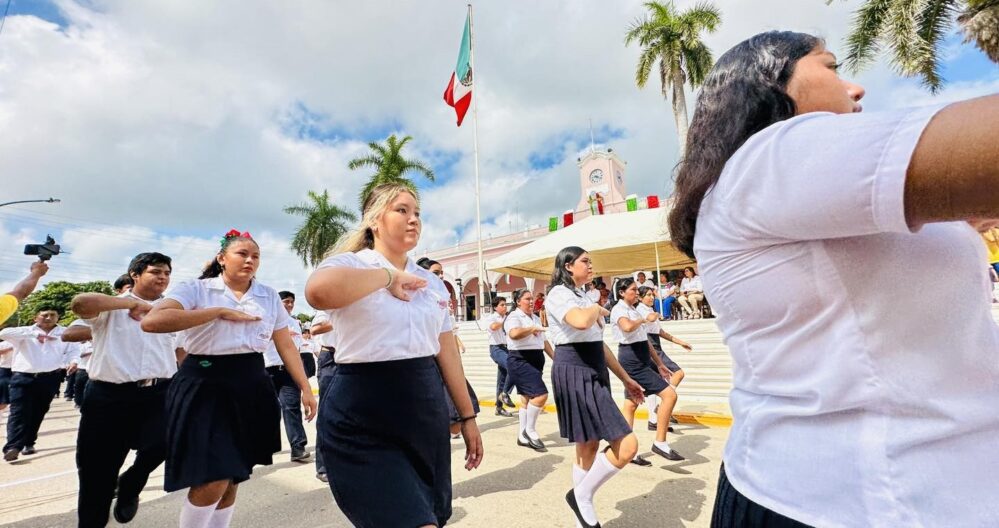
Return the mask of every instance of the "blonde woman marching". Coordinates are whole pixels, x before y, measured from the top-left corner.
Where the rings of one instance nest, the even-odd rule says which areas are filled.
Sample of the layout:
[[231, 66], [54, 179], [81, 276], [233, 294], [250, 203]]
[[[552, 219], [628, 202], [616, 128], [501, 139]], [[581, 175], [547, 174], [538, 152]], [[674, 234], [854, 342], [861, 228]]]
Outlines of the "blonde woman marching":
[[232, 519], [238, 484], [249, 479], [254, 465], [270, 465], [275, 452], [280, 451], [280, 408], [270, 379], [264, 367], [264, 353], [272, 340], [290, 376], [301, 389], [307, 419], [311, 420], [316, 411], [316, 402], [304, 371], [299, 352], [288, 331], [290, 318], [275, 290], [258, 282], [255, 277], [260, 261], [260, 248], [248, 233], [232, 230], [223, 237], [220, 250], [198, 279], [180, 284], [149, 312], [140, 324], [143, 331], [155, 333], [186, 331], [185, 348], [188, 353], [169, 387], [166, 400], [167, 455], [164, 489], [169, 492], [189, 488], [180, 517], [180, 528], [228, 527]]
[[504, 323], [508, 353], [507, 363], [508, 373], [520, 396], [523, 409], [519, 412], [520, 426], [517, 441], [518, 445], [528, 447], [540, 452], [547, 451], [536, 430], [537, 420], [548, 399], [548, 389], [544, 383], [542, 374], [545, 361], [545, 353], [554, 360], [554, 351], [545, 337], [540, 318], [534, 312], [534, 301], [531, 292], [525, 288], [514, 292], [513, 299], [517, 308], [508, 315]]
[[336, 503], [353, 525], [361, 527], [406, 526], [435, 527], [444, 525], [451, 516], [451, 458], [444, 384], [460, 414], [461, 433], [466, 445], [466, 469], [474, 469], [482, 462], [483, 450], [454, 337], [448, 307], [449, 295], [443, 282], [416, 264], [407, 254], [418, 244], [421, 230], [419, 203], [411, 190], [399, 183], [376, 186], [363, 205], [361, 227], [344, 239], [311, 276], [305, 288], [309, 305], [329, 312], [337, 346], [335, 353], [337, 369], [330, 382], [317, 428], [330, 486]]
[[[552, 373], [553, 388], [561, 436], [575, 444], [576, 458], [573, 468], [573, 488], [565, 496], [581, 527], [600, 526], [592, 502], [595, 492], [633, 459], [638, 449], [637, 439], [611, 396], [608, 368], [620, 378], [631, 400], [641, 403], [644, 390], [624, 370], [603, 341], [603, 319], [610, 313], [587, 297], [581, 288], [593, 278], [592, 263], [588, 254], [582, 248], [571, 246], [560, 251], [556, 258], [549, 292], [544, 304], [549, 315], [549, 332], [556, 347]], [[601, 439], [611, 444], [603, 453], [597, 453]]]

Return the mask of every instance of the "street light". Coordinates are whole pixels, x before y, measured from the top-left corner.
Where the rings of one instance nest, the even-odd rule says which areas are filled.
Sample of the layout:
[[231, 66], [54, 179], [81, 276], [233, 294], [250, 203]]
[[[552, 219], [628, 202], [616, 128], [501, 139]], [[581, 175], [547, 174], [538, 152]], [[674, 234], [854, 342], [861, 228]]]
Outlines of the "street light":
[[49, 197], [51, 198], [40, 200], [25, 200], [8, 202], [4, 203], [0, 203], [0, 207], [16, 204], [27, 203], [58, 203], [62, 200]]

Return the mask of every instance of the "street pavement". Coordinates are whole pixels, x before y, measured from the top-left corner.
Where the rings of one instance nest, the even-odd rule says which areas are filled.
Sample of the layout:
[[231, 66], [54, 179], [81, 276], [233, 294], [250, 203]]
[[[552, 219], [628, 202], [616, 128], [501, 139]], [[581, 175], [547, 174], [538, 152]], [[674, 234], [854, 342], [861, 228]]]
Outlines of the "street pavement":
[[[492, 407], [484, 407], [479, 421], [485, 448], [483, 465], [470, 473], [463, 468], [463, 443], [452, 440], [454, 493], [453, 515], [448, 525], [471, 528], [505, 526], [526, 527], [573, 527], [574, 519], [563, 498], [571, 483], [572, 446], [559, 437], [555, 413], [544, 413], [539, 420], [538, 429], [549, 450], [542, 454], [516, 445], [517, 418], [495, 417]], [[681, 424], [669, 438], [671, 446], [688, 460], [674, 463], [650, 453], [654, 433], [646, 430], [645, 420], [636, 421], [641, 450], [654, 464], [650, 467], [628, 466], [598, 492], [595, 503], [599, 517], [606, 528], [649, 527], [705, 527], [709, 525], [722, 449], [729, 429]], [[75, 443], [79, 412], [61, 398], [54, 403], [43, 425], [35, 455], [23, 457], [13, 465], [0, 461], [0, 527], [39, 528], [75, 526], [77, 486], [75, 470]], [[232, 527], [298, 527], [319, 528], [351, 526], [334, 503], [329, 488], [315, 478], [314, 464], [290, 463], [287, 444], [271, 466], [256, 468], [251, 480], [240, 486]], [[162, 465], [152, 476], [141, 497], [139, 513], [129, 526], [148, 528], [176, 528], [184, 493], [164, 494]], [[307, 425], [311, 452], [315, 434], [313, 423]], [[0, 436], [5, 436], [5, 420], [0, 423]], [[391, 497], [386, 496], [385, 507], [392, 508]], [[110, 526], [119, 526], [112, 518]]]

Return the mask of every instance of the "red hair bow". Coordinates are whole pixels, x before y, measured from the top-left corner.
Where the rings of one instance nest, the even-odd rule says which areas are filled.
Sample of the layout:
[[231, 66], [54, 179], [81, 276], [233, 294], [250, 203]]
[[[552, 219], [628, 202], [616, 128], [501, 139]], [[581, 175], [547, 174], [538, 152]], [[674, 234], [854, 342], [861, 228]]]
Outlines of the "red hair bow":
[[244, 238], [253, 239], [249, 232], [241, 232], [235, 229], [232, 229], [226, 233], [220, 241], [220, 244], [224, 246], [227, 240], [234, 238]]

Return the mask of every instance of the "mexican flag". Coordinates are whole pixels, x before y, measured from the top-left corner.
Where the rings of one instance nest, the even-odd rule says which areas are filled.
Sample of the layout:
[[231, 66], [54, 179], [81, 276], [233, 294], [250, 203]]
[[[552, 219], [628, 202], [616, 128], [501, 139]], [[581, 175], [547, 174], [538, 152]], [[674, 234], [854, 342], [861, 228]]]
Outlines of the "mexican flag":
[[457, 116], [457, 126], [461, 125], [464, 117], [470, 105], [472, 97], [472, 82], [473, 74], [470, 63], [471, 49], [470, 21], [467, 16], [456, 66], [443, 96], [445, 102], [454, 108]]

